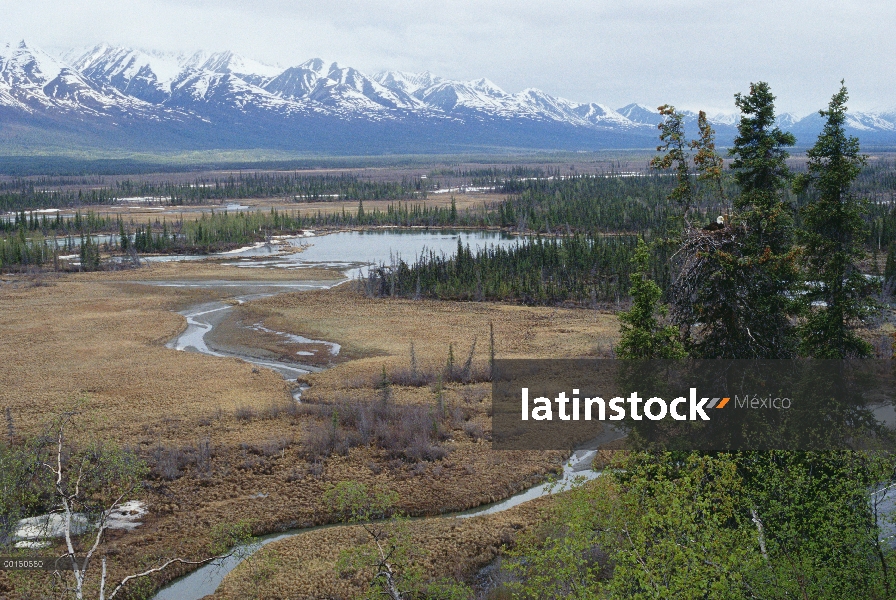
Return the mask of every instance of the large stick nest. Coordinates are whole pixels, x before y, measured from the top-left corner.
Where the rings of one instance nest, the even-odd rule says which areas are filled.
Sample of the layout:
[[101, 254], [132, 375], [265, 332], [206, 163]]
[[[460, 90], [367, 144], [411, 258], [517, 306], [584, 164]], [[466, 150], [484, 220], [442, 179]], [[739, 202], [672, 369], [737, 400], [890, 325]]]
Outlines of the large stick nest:
[[[718, 278], [727, 267], [736, 263], [742, 255], [742, 249], [746, 228], [743, 224], [723, 226], [711, 229], [695, 227], [689, 224], [684, 234], [683, 244], [673, 257], [679, 268], [672, 288], [674, 320], [680, 323], [691, 323], [699, 317], [694, 312], [693, 303], [704, 297], [708, 290], [725, 293], [732, 290], [719, 290], [712, 282]], [[740, 302], [735, 298], [721, 298], [717, 301], [724, 302], [729, 301]]]

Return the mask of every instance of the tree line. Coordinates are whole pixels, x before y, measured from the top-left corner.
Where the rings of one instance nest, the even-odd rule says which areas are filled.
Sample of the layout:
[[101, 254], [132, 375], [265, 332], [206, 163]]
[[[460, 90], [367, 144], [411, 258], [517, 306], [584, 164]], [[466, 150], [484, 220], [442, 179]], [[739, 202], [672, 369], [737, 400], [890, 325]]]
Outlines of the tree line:
[[512, 247], [489, 247], [474, 253], [459, 241], [456, 253], [451, 258], [431, 252], [420, 256], [412, 265], [401, 260], [371, 269], [363, 280], [366, 293], [373, 296], [419, 298], [424, 297], [468, 301], [496, 300], [521, 302], [527, 304], [575, 304], [618, 303], [628, 295], [630, 262], [635, 240], [635, 236], [589, 237], [577, 234], [563, 239], [538, 237], [524, 240]]
[[418, 178], [404, 178], [399, 182], [366, 180], [351, 174], [325, 175], [300, 175], [296, 172], [292, 174], [252, 173], [233, 175], [224, 178], [200, 178], [188, 184], [167, 182], [158, 184], [146, 181], [134, 182], [127, 180], [116, 183], [116, 193], [124, 197], [143, 196], [167, 198], [170, 204], [201, 204], [211, 200], [225, 200], [247, 198], [286, 198], [301, 202], [312, 202], [336, 200], [391, 200], [425, 198], [427, 193], [427, 182]]
[[74, 207], [89, 205], [110, 205], [123, 198], [136, 197], [158, 198], [161, 203], [173, 205], [193, 205], [215, 200], [229, 200], [247, 198], [284, 198], [299, 202], [311, 202], [337, 200], [401, 200], [426, 198], [430, 186], [425, 180], [418, 178], [404, 178], [400, 181], [375, 181], [348, 174], [328, 175], [311, 175], [253, 172], [212, 178], [202, 177], [189, 182], [156, 182], [145, 180], [134, 181], [126, 179], [113, 184], [74, 190], [46, 189], [52, 181], [18, 179], [0, 185], [0, 211]]

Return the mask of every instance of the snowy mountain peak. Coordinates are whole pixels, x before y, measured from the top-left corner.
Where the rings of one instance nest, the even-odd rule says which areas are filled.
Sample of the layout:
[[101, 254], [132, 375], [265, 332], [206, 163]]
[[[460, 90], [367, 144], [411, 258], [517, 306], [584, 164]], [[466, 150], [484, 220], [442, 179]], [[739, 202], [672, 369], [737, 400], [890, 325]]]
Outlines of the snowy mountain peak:
[[79, 58], [73, 61], [73, 66], [83, 72], [91, 71], [95, 73], [102, 73], [111, 78], [120, 75], [126, 79], [130, 79], [137, 75], [141, 69], [148, 68], [160, 84], [170, 83], [180, 74], [182, 57], [153, 51], [111, 46], [104, 44], [92, 49]]
[[4, 56], [0, 56], [0, 79], [4, 80], [11, 85], [41, 86], [56, 78], [62, 70], [63, 65], [46, 53], [37, 48], [29, 47], [23, 39], [13, 49], [8, 45], [9, 50], [5, 51]]
[[[656, 108], [652, 108], [643, 104], [633, 103], [616, 110], [616, 112], [634, 123], [655, 126], [659, 124], [664, 120]], [[718, 113], [707, 116], [707, 120], [713, 125], [729, 128], [735, 127], [739, 119], [739, 115], [734, 113]], [[680, 110], [686, 124], [696, 122], [698, 118], [698, 113], [690, 110]]]
[[308, 94], [308, 98], [320, 103], [341, 110], [359, 110], [379, 112], [385, 109], [398, 109], [407, 110], [424, 108], [419, 100], [400, 90], [390, 89], [352, 67], [342, 67], [334, 61], [330, 66], [325, 76], [320, 76], [312, 91]]
[[318, 58], [314, 58], [306, 61], [297, 66], [298, 68], [317, 73], [321, 75], [324, 73], [325, 63], [322, 59]]
[[81, 70], [91, 67], [110, 53], [115, 51], [115, 48], [105, 43], [101, 43], [93, 47], [80, 52], [74, 51], [65, 53], [64, 58], [68, 58], [73, 66]]
[[558, 99], [555, 98], [536, 88], [526, 88], [513, 96], [524, 101], [533, 102], [540, 104], [555, 104]]
[[7, 44], [0, 56], [0, 104], [15, 107], [32, 114], [35, 110], [51, 111], [95, 117], [108, 117], [127, 113], [135, 117], [144, 118], [154, 109], [134, 97], [123, 94], [102, 82], [92, 79], [74, 66], [68, 66], [39, 49], [21, 42], [13, 48]]
[[236, 54], [230, 51], [225, 51], [212, 54], [202, 63], [197, 68], [213, 71], [212, 72], [237, 75], [245, 81], [254, 85], [262, 85], [281, 74], [285, 69], [265, 64]]
[[739, 121], [741, 115], [734, 113], [717, 113], [712, 115], [707, 116], [708, 121], [714, 124], [719, 125], [735, 126]]
[[507, 96], [508, 94], [498, 86], [486, 78], [481, 78], [468, 82], [473, 89], [480, 91], [491, 96]]
[[265, 90], [281, 98], [299, 99], [307, 97], [322, 78], [326, 77], [327, 71], [323, 59], [315, 58], [307, 61], [297, 66], [285, 69], [280, 74], [266, 82], [263, 86]]
[[776, 119], [776, 124], [780, 129], [785, 130], [790, 128], [800, 120], [800, 118], [792, 113], [783, 113], [778, 115]]
[[357, 77], [360, 74], [351, 67], [342, 68], [337, 62], [332, 62], [329, 68], [326, 76], [330, 79], [339, 83], [345, 84], [348, 79]]
[[415, 73], [396, 71], [384, 71], [373, 76], [374, 80], [388, 88], [396, 91], [400, 91], [414, 96], [418, 91], [423, 90], [441, 82], [442, 79], [434, 76], [428, 71], [421, 73]]
[[589, 103], [578, 106], [579, 110], [583, 117], [589, 118], [604, 117], [614, 117], [618, 115], [620, 117], [625, 118], [616, 111], [604, 105], [596, 103]]
[[120, 92], [148, 102], [159, 103], [164, 101], [171, 92], [173, 83], [181, 73], [179, 57], [155, 52], [101, 44], [90, 49], [77, 58], [73, 60], [73, 67], [95, 82], [112, 87]]
[[634, 123], [657, 126], [662, 121], [662, 117], [656, 109], [642, 104], [633, 103], [617, 109], [617, 112]]

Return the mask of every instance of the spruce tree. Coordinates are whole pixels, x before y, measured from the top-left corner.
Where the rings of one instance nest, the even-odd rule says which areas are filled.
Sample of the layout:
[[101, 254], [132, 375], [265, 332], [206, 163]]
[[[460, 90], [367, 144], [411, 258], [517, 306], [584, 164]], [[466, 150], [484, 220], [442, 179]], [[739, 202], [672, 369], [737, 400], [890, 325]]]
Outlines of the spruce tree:
[[648, 247], [643, 239], [639, 239], [633, 260], [635, 270], [631, 277], [631, 289], [633, 303], [629, 311], [619, 313], [621, 336], [620, 341], [616, 348], [617, 357], [624, 359], [668, 359], [683, 358], [685, 354], [684, 348], [678, 337], [680, 333], [675, 326], [662, 324], [661, 319], [667, 315], [667, 308], [660, 303], [661, 289], [649, 276], [649, 256]]
[[727, 202], [722, 180], [723, 176], [724, 161], [717, 151], [715, 145], [715, 132], [710, 124], [705, 111], [700, 110], [698, 114], [698, 128], [699, 134], [698, 138], [689, 142], [689, 147], [697, 151], [694, 156], [693, 160], [697, 173], [697, 182], [703, 186], [702, 195], [709, 199], [723, 204]]
[[841, 81], [841, 89], [832, 97], [827, 110], [819, 111], [826, 123], [814, 146], [808, 152], [808, 171], [796, 179], [795, 190], [801, 192], [811, 188], [818, 195], [801, 209], [803, 228], [801, 235], [804, 246], [808, 284], [802, 297], [806, 306], [806, 317], [800, 328], [800, 350], [808, 356], [831, 359], [872, 356], [872, 346], [855, 333], [856, 325], [873, 312], [872, 285], [859, 270], [857, 263], [865, 257], [863, 242], [869, 231], [864, 219], [868, 209], [866, 201], [857, 197], [850, 189], [867, 160], [860, 152], [858, 139], [847, 135], [844, 128], [848, 95], [846, 88]]
[[733, 201], [736, 217], [743, 225], [744, 231], [740, 241], [742, 255], [735, 268], [746, 271], [740, 278], [749, 284], [740, 293], [744, 294], [738, 328], [743, 348], [729, 358], [787, 358], [794, 355], [796, 342], [793, 320], [796, 306], [792, 299], [797, 279], [796, 254], [792, 245], [793, 223], [792, 209], [784, 193], [792, 174], [785, 162], [788, 156], [785, 147], [795, 144], [794, 135], [781, 131], [775, 124], [774, 97], [766, 82], [751, 84], [749, 95], [735, 94], [735, 101], [741, 112], [737, 135], [729, 152], [734, 159], [730, 165], [741, 191]]
[[658, 126], [661, 144], [657, 146], [657, 151], [664, 153], [650, 160], [650, 166], [655, 169], [666, 170], [674, 167], [676, 174], [676, 185], [668, 197], [682, 208], [685, 214], [690, 209], [693, 199], [693, 188], [690, 173], [688, 148], [689, 144], [685, 138], [684, 123], [684, 115], [676, 110], [674, 106], [664, 105], [659, 107], [658, 112], [665, 118]]
[[729, 153], [734, 159], [731, 164], [735, 179], [740, 187], [740, 193], [734, 200], [734, 207], [745, 221], [750, 230], [748, 251], [755, 257], [765, 254], [767, 250], [777, 256], [791, 250], [792, 211], [784, 196], [784, 191], [792, 175], [785, 162], [789, 155], [785, 148], [796, 143], [793, 134], [783, 132], [775, 125], [774, 98], [765, 82], [751, 84], [750, 95], [735, 94], [735, 101], [742, 113], [738, 128], [738, 134]]
[[119, 231], [120, 247], [121, 251], [126, 252], [128, 251], [129, 242], [129, 238], [124, 229], [123, 221], [119, 218]]

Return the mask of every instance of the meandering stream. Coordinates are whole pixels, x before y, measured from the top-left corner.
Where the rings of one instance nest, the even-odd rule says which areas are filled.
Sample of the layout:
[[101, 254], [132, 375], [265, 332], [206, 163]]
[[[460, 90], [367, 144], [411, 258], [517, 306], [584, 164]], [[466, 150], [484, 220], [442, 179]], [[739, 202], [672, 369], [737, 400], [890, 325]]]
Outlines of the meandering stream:
[[[239, 548], [235, 554], [219, 562], [206, 565], [189, 574], [170, 583], [155, 595], [153, 600], [198, 600], [207, 595], [214, 593], [226, 575], [240, 563], [263, 546], [273, 542], [323, 528], [345, 526], [339, 523], [325, 525], [299, 528], [260, 537], [255, 543]], [[594, 456], [594, 451], [582, 451], [574, 454], [564, 467], [562, 474], [555, 482], [537, 485], [503, 500], [464, 511], [449, 513], [430, 518], [469, 518], [474, 516], [501, 512], [528, 501], [566, 489], [577, 481], [596, 478], [601, 474], [589, 469]]]

